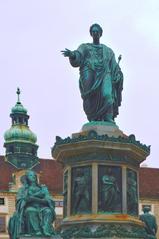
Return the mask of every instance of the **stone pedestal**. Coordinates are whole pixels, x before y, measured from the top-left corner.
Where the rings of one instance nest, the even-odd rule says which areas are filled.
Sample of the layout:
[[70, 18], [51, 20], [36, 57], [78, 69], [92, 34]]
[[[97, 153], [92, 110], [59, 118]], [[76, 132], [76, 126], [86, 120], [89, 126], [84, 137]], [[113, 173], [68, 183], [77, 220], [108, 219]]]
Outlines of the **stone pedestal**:
[[85, 131], [86, 135], [89, 131], [94, 131], [99, 135], [105, 135], [105, 134], [109, 136], [110, 137], [117, 137], [122, 136], [122, 137], [126, 136], [119, 128], [115, 123], [103, 122], [98, 121], [94, 122], [90, 122], [83, 125], [82, 130], [80, 133], [84, 133]]
[[67, 239], [84, 238], [145, 238], [146, 233], [143, 224], [138, 218], [138, 199], [139, 195], [138, 182], [138, 172], [140, 163], [144, 161], [149, 154], [150, 150], [147, 146], [142, 144], [136, 140], [134, 135], [127, 136], [114, 124], [110, 124], [103, 122], [92, 122], [84, 125], [81, 132], [73, 134], [72, 136], [65, 139], [58, 137], [56, 142], [52, 150], [52, 155], [55, 159], [63, 164], [64, 168], [64, 218], [62, 224], [62, 236]]

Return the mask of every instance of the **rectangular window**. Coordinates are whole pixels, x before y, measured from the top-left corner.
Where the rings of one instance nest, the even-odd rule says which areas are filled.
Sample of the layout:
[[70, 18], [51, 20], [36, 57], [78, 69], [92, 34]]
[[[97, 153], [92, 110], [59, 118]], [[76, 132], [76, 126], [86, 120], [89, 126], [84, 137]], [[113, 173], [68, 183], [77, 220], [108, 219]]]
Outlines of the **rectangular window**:
[[55, 201], [55, 207], [59, 207], [59, 201]]
[[58, 207], [63, 207], [63, 201], [55, 201], [55, 206]]
[[60, 207], [63, 207], [63, 201], [60, 201], [59, 204]]
[[5, 198], [0, 198], [0, 205], [5, 205]]
[[0, 233], [5, 232], [6, 232], [6, 221], [5, 216], [0, 216]]

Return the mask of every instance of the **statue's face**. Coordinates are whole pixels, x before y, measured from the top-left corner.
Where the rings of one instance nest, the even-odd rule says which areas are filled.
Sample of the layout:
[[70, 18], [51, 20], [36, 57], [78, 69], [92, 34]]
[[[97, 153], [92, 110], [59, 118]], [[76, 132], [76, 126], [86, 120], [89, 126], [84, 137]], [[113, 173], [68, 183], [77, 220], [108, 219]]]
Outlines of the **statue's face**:
[[33, 171], [29, 171], [27, 174], [27, 178], [29, 182], [36, 182], [36, 175]]
[[91, 35], [93, 38], [94, 39], [99, 39], [101, 35], [100, 36], [100, 31], [99, 27], [95, 26], [94, 26], [91, 31]]

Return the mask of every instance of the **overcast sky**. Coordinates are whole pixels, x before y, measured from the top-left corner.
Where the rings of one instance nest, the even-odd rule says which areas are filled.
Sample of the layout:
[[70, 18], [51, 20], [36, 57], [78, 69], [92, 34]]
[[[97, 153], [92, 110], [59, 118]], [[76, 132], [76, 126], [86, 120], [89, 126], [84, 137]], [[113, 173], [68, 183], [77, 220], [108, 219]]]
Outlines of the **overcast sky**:
[[74, 51], [81, 43], [91, 42], [92, 40], [89, 34], [89, 28], [92, 23], [99, 23], [103, 29], [102, 43], [112, 48], [117, 58], [120, 53], [123, 57], [121, 62], [121, 66], [124, 76], [124, 85], [122, 106], [120, 108], [120, 115], [117, 117], [116, 122], [120, 129], [126, 134], [135, 134], [136, 138], [143, 143], [151, 146], [151, 154], [146, 162], [151, 167], [159, 167], [159, 33], [158, 29], [159, 19], [159, 0], [136, 0], [132, 1], [124, 0], [66, 0], [0, 0], [0, 78], [1, 82], [0, 105], [0, 154], [4, 154], [3, 143], [4, 143], [3, 134], [11, 126], [11, 120], [9, 116], [11, 109], [17, 101], [16, 88], [20, 86], [21, 92], [21, 102], [28, 110], [30, 117], [29, 124], [32, 131], [37, 134], [39, 148], [38, 155], [43, 158], [51, 158], [51, 148], [54, 144], [56, 135], [63, 137], [70, 136], [72, 133], [79, 132], [83, 124], [87, 122], [86, 117], [82, 108], [82, 101], [79, 90], [78, 83], [79, 74], [77, 68], [72, 68], [67, 59], [62, 56], [60, 52], [66, 47]]

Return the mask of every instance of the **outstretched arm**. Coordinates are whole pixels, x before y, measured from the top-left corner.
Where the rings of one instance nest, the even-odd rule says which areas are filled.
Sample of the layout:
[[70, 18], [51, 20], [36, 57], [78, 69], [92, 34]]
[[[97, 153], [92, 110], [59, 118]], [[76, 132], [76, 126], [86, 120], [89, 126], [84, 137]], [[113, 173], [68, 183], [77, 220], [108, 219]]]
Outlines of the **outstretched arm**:
[[82, 65], [84, 54], [84, 49], [85, 49], [83, 45], [84, 44], [80, 45], [78, 49], [74, 51], [68, 50], [70, 49], [65, 48], [65, 50], [61, 51], [64, 56], [65, 57], [69, 57], [70, 64], [74, 67], [80, 67]]

